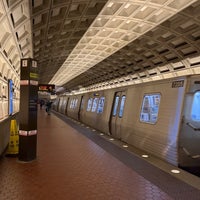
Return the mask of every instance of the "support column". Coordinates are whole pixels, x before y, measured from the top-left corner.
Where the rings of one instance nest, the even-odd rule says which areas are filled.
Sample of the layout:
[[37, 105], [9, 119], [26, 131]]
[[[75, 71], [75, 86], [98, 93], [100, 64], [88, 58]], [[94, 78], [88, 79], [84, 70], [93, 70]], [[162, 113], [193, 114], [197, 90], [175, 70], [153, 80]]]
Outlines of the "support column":
[[37, 147], [37, 112], [38, 90], [38, 72], [37, 63], [34, 59], [28, 58], [26, 59], [21, 59], [21, 70], [20, 91], [20, 105], [19, 126], [19, 155], [18, 159], [21, 161], [25, 161], [26, 162], [31, 161], [36, 159]]

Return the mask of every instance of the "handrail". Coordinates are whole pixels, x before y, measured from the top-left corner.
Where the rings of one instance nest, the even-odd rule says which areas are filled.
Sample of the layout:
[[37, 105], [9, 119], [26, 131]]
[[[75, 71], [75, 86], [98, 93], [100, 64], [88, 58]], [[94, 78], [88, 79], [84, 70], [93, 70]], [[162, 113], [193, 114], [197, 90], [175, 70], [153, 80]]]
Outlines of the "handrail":
[[196, 127], [192, 124], [188, 122], [189, 123], [185, 123], [195, 131], [200, 131], [200, 127]]
[[195, 155], [191, 155], [191, 153], [184, 147], [182, 147], [182, 148], [186, 155], [194, 159], [200, 158], [200, 155], [199, 154]]

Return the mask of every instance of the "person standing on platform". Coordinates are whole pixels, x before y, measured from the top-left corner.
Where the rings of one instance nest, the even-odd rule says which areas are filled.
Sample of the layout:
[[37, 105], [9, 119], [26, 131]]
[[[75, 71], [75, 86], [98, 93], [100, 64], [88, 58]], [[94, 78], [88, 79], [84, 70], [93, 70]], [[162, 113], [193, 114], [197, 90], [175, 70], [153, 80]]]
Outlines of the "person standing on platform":
[[48, 114], [49, 115], [50, 115], [51, 107], [52, 102], [48, 100], [46, 103], [46, 111]]

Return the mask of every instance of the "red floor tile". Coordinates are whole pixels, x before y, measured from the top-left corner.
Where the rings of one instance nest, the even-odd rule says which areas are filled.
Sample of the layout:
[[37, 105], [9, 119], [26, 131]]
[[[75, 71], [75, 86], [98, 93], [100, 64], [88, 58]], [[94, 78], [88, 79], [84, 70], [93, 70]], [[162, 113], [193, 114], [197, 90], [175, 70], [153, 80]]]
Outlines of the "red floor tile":
[[0, 200], [87, 200], [170, 200], [171, 198], [157, 187], [146, 180], [100, 147], [52, 114], [53, 115], [47, 116], [44, 110], [38, 110], [38, 147], [37, 160], [27, 163], [18, 162], [17, 158], [10, 158], [6, 157], [0, 160]]

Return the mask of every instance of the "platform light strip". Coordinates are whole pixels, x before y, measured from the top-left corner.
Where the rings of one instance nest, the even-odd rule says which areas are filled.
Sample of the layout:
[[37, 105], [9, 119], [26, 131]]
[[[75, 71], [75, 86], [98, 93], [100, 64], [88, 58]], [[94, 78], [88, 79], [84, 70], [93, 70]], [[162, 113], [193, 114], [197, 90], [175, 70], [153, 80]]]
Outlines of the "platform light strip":
[[[181, 10], [195, 2], [197, 0], [184, 0], [177, 2], [173, 0], [167, 0], [163, 3], [153, 2], [147, 0], [143, 1], [127, 0], [119, 1], [109, 0], [100, 13], [89, 28], [82, 38], [78, 43], [69, 56], [51, 80], [50, 84], [60, 85], [60, 86], [71, 80], [77, 76], [100, 62], [109, 56], [128, 44], [155, 27], [172, 16], [181, 11]], [[84, 64], [82, 64], [84, 59]]]
[[180, 173], [180, 170], [179, 170], [174, 169], [170, 171], [173, 173], [178, 174]]

